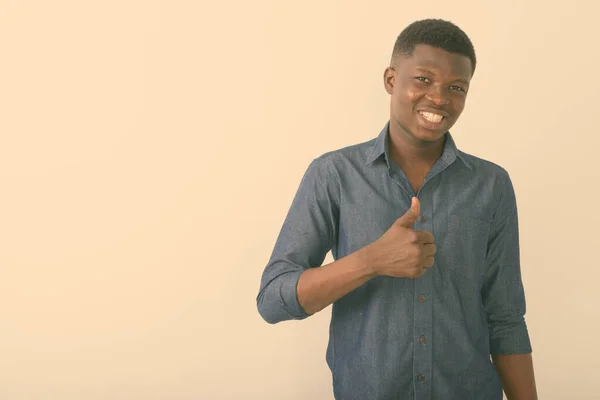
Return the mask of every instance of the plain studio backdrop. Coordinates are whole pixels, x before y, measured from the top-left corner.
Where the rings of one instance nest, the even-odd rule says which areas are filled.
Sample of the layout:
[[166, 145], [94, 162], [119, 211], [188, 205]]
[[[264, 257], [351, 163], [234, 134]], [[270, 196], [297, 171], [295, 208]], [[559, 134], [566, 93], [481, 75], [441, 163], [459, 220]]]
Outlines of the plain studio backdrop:
[[260, 318], [255, 303], [260, 277], [301, 178], [310, 161], [324, 152], [375, 138], [388, 118], [388, 98], [381, 79], [397, 35], [412, 20], [428, 17], [447, 18], [462, 27], [475, 43], [478, 63], [465, 111], [452, 132], [460, 149], [504, 166], [514, 179], [520, 215], [522, 268], [540, 400], [597, 399], [600, 364], [599, 264], [597, 260], [600, 194], [598, 109], [600, 105], [598, 10], [594, 1], [379, 1], [102, 1], [0, 1], [0, 400], [332, 399], [331, 379], [325, 360], [330, 308], [306, 320], [269, 325]]

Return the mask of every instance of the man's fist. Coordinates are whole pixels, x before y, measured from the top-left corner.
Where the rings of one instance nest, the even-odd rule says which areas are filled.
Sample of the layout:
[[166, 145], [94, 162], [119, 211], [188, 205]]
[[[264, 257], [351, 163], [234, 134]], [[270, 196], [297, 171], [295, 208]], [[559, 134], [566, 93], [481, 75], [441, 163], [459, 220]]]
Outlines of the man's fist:
[[433, 236], [430, 232], [413, 230], [413, 225], [420, 213], [420, 204], [417, 198], [413, 197], [410, 209], [395, 221], [389, 229], [377, 240], [370, 245], [366, 247], [367, 261], [377, 275], [400, 277], [417, 278], [423, 275], [427, 269], [433, 266], [436, 249]]

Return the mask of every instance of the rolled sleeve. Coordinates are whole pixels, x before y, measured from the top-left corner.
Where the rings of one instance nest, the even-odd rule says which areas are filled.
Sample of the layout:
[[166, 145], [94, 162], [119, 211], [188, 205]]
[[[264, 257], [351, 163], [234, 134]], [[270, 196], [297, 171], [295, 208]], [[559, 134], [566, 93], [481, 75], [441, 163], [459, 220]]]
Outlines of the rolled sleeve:
[[487, 266], [482, 293], [484, 307], [486, 311], [489, 329], [491, 354], [526, 354], [532, 351], [528, 330], [525, 320], [526, 306], [524, 287], [522, 282], [520, 260], [518, 214], [514, 189], [509, 176], [506, 172], [501, 179], [503, 189], [497, 211], [492, 222], [488, 244], [486, 261]]
[[277, 239], [271, 256], [263, 272], [257, 302], [258, 311], [265, 321], [272, 323], [294, 319], [303, 319], [309, 316], [300, 305], [297, 296], [297, 284], [301, 275], [306, 269], [320, 266], [336, 241], [337, 233], [338, 197], [340, 192], [336, 189], [337, 181], [331, 172], [326, 159], [322, 156], [311, 162], [302, 179]]

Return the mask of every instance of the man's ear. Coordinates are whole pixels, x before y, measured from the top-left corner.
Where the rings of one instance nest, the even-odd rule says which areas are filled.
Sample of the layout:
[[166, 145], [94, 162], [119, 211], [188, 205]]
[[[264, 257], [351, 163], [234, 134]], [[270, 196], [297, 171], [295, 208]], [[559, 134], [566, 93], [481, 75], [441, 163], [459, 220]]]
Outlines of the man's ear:
[[396, 77], [396, 73], [393, 67], [389, 66], [391, 67], [386, 68], [383, 75], [384, 81], [384, 87], [386, 91], [389, 95], [392, 95], [395, 85]]

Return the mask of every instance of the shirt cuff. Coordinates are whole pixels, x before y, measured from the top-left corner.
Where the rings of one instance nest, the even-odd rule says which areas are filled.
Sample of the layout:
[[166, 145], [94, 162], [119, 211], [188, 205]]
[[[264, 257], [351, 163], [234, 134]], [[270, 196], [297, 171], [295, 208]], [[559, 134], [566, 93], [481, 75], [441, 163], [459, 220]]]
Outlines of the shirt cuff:
[[309, 317], [311, 314], [306, 313], [299, 302], [297, 294], [297, 287], [299, 279], [303, 271], [293, 271], [295, 272], [290, 272], [280, 277], [283, 280], [280, 289], [280, 301], [283, 308], [289, 315], [293, 319], [303, 319]]
[[490, 342], [490, 346], [491, 354], [495, 355], [528, 354], [532, 352], [532, 347], [526, 323], [523, 321], [515, 325], [508, 327], [491, 327]]

